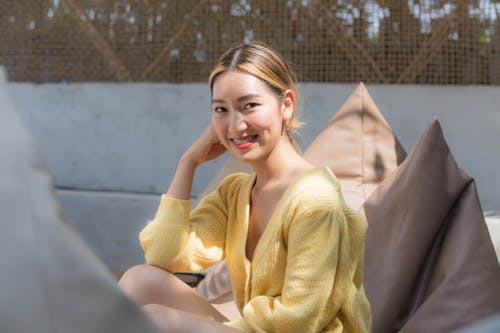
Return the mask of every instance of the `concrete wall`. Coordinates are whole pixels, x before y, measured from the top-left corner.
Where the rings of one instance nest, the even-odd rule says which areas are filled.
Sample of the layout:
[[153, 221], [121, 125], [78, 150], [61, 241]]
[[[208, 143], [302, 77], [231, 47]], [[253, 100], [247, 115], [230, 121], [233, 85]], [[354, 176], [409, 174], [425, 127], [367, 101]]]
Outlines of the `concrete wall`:
[[[10, 94], [27, 125], [32, 131], [60, 190], [60, 196], [69, 219], [114, 270], [121, 270], [132, 263], [142, 261], [142, 255], [136, 240], [137, 232], [154, 213], [159, 198], [155, 195], [165, 191], [174, 172], [178, 158], [210, 121], [209, 92], [205, 84], [48, 84], [40, 85], [20, 83], [9, 83]], [[483, 209], [500, 211], [500, 178], [497, 171], [500, 164], [500, 87], [457, 86], [369, 85], [368, 90], [407, 151], [410, 150], [433, 116], [437, 116], [441, 122], [449, 145], [459, 165], [476, 180]], [[302, 84], [301, 89], [304, 108], [302, 119], [308, 124], [302, 131], [301, 146], [305, 149], [357, 85], [321, 84]], [[200, 194], [223, 160], [219, 159], [200, 168], [195, 180], [193, 197]]]

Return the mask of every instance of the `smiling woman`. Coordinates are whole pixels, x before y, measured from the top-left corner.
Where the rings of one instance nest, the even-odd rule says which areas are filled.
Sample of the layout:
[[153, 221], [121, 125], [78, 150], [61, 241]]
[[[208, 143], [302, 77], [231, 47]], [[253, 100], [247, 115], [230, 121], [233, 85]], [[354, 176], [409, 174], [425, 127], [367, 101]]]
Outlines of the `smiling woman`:
[[283, 131], [288, 131], [285, 125], [293, 112], [294, 93], [290, 90], [286, 91], [284, 96], [280, 98], [259, 79], [252, 75], [238, 71], [229, 71], [219, 75], [213, 89], [212, 114], [212, 125], [217, 136], [226, 149], [243, 162], [254, 164], [262, 160], [268, 159], [276, 146], [281, 144], [285, 146], [290, 144], [289, 136], [283, 136]]
[[[120, 285], [127, 294], [138, 303], [165, 332], [230, 332], [238, 330], [253, 332], [369, 332], [371, 323], [370, 308], [362, 286], [363, 266], [363, 248], [366, 225], [363, 219], [344, 203], [337, 180], [328, 168], [313, 166], [300, 155], [293, 140], [293, 130], [300, 125], [295, 119], [297, 100], [296, 79], [286, 62], [274, 51], [263, 44], [254, 42], [233, 47], [222, 56], [210, 77], [212, 122], [183, 155], [167, 193], [163, 195], [156, 216], [141, 232], [140, 237], [147, 264], [133, 267], [123, 275]], [[236, 303], [242, 318], [232, 322], [169, 272], [202, 270], [226, 258]], [[204, 197], [194, 211], [190, 211], [190, 197], [193, 178], [198, 165], [218, 157], [226, 151], [251, 166], [254, 172], [250, 174], [234, 174], [225, 178], [214, 192]]]

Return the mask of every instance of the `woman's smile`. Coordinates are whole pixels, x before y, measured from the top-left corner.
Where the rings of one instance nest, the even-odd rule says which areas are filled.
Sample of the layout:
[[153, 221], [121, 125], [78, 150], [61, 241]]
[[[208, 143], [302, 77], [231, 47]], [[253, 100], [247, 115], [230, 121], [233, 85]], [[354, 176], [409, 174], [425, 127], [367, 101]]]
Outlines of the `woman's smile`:
[[257, 139], [258, 135], [244, 135], [242, 136], [237, 138], [233, 138], [229, 140], [232, 141], [238, 149], [242, 149], [241, 150], [250, 148]]
[[212, 101], [212, 124], [218, 138], [240, 161], [252, 163], [259, 161], [265, 161], [282, 140], [289, 140], [282, 135], [283, 117], [283, 104], [279, 98], [264, 82], [252, 75], [238, 71], [229, 71], [218, 76], [214, 83]]

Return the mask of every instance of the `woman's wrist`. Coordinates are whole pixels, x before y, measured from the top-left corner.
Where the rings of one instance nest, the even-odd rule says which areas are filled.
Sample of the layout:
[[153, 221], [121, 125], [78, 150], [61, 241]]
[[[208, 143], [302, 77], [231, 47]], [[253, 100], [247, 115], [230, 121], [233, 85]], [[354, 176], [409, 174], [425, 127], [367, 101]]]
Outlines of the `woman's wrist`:
[[196, 169], [200, 163], [198, 162], [188, 154], [186, 153], [183, 155], [182, 155], [179, 161], [179, 166], [183, 167]]

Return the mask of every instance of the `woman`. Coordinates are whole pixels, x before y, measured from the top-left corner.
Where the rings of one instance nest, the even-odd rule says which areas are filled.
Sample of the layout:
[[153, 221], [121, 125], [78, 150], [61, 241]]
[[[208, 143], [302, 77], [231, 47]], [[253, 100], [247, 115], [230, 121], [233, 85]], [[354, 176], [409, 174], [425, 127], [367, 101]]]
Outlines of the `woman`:
[[[365, 226], [363, 219], [344, 204], [337, 180], [327, 167], [314, 167], [298, 153], [291, 133], [299, 125], [295, 118], [297, 101], [296, 80], [288, 65], [277, 53], [261, 43], [254, 42], [230, 48], [219, 60], [209, 79], [212, 96], [212, 122], [181, 158], [169, 189], [162, 199], [155, 218], [141, 231], [140, 238], [147, 264], [131, 268], [121, 279], [120, 286], [133, 299], [166, 331], [193, 332], [369, 332], [371, 319], [368, 302], [362, 285], [363, 249]], [[236, 303], [242, 315], [240, 320], [228, 321], [222, 314], [169, 272], [202, 270], [226, 258]], [[227, 151], [253, 168], [253, 174], [234, 174], [225, 178], [214, 192], [202, 199], [197, 208], [190, 213], [190, 197], [193, 178], [197, 166]]]

